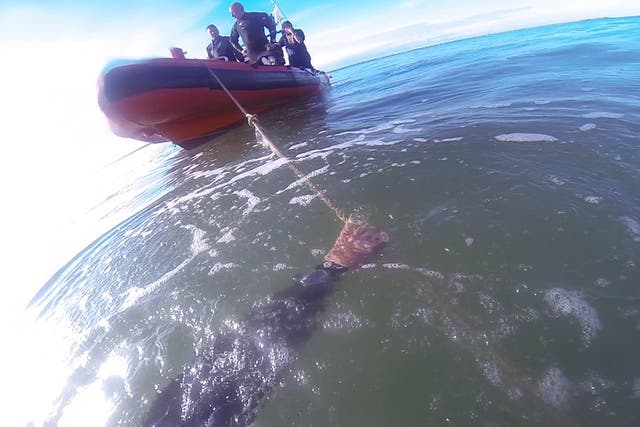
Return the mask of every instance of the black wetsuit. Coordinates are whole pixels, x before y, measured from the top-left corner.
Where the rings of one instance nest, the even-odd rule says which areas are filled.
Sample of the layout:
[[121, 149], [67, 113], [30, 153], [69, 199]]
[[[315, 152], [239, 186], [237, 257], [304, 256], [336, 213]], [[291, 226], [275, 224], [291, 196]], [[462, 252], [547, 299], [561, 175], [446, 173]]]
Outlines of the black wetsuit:
[[[274, 43], [275, 39], [276, 29], [273, 19], [265, 13], [259, 12], [244, 12], [243, 16], [236, 21], [231, 31], [230, 37], [230, 41], [233, 47], [239, 52], [243, 50], [239, 43], [240, 36], [247, 50], [249, 59], [252, 64], [258, 63], [261, 57], [266, 51], [266, 46], [268, 42]], [[264, 28], [267, 28], [269, 32], [269, 41], [264, 33]]]
[[230, 43], [229, 37], [225, 36], [219, 36], [214, 40], [212, 40], [210, 44], [206, 47], [207, 54], [209, 59], [215, 59], [225, 57], [230, 61], [243, 61], [242, 55], [234, 49]]
[[286, 50], [289, 60], [289, 65], [293, 67], [309, 68], [313, 69], [311, 62], [311, 57], [304, 43], [305, 37], [303, 30], [295, 29], [292, 31], [300, 42], [299, 43], [294, 40], [291, 43], [285, 33], [277, 43]]
[[190, 365], [186, 367], [182, 376], [173, 380], [165, 387], [151, 406], [142, 426], [172, 427], [201, 426], [247, 426], [254, 420], [256, 409], [261, 400], [272, 391], [293, 359], [292, 346], [308, 339], [316, 324], [316, 314], [322, 310], [325, 297], [332, 291], [335, 281], [347, 268], [326, 262], [294, 285], [254, 304], [244, 322], [224, 324], [209, 347], [203, 350]]

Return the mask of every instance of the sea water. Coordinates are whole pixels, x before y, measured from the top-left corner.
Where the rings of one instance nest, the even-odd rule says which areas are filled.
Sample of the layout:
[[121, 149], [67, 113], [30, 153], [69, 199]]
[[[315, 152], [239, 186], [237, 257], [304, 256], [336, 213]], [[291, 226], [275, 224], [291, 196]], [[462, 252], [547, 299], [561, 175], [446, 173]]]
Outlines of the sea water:
[[[619, 18], [556, 25], [487, 36], [401, 53], [331, 72], [333, 87], [324, 94], [263, 114], [260, 123], [272, 141], [342, 209], [366, 214], [370, 222], [388, 231], [392, 240], [382, 255], [363, 268], [345, 275], [327, 301], [314, 336], [287, 357], [288, 367], [272, 395], [263, 401], [256, 415], [255, 426], [594, 425], [638, 425], [640, 421], [640, 256], [640, 18]], [[285, 163], [259, 144], [251, 128], [242, 126], [189, 153], [168, 145], [140, 150], [120, 161], [142, 164], [133, 181], [113, 191], [88, 219], [113, 226], [62, 267], [35, 296], [28, 310], [38, 317], [34, 333], [24, 338], [38, 354], [21, 349], [32, 361], [21, 368], [25, 386], [16, 392], [27, 410], [17, 415], [24, 422], [70, 425], [138, 425], [159, 390], [176, 377], [219, 329], [237, 324], [255, 301], [287, 286], [318, 264], [340, 231], [341, 222]]]

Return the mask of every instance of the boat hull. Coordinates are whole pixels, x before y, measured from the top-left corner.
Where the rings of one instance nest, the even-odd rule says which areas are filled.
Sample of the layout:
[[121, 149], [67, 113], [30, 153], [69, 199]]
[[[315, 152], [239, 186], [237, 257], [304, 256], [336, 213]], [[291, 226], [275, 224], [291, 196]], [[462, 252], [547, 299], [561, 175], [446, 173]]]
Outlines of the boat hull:
[[162, 58], [131, 62], [109, 67], [103, 71], [98, 82], [98, 103], [108, 119], [111, 129], [116, 135], [153, 143], [171, 141], [185, 148], [191, 148], [227, 130], [245, 118], [244, 114], [231, 98], [235, 99], [247, 113], [256, 114], [306, 95], [320, 92], [329, 83], [325, 73], [279, 66], [262, 66], [255, 68], [243, 63], [212, 60]]

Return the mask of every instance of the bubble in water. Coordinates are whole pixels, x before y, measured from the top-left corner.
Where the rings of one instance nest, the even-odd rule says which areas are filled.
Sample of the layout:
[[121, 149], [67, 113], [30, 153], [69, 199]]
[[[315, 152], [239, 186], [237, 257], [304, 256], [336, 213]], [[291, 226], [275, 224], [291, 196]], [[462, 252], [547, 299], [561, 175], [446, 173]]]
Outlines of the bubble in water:
[[502, 385], [502, 379], [499, 371], [495, 363], [491, 361], [492, 362], [486, 362], [481, 364], [482, 371], [484, 376], [492, 385], [497, 387]]
[[303, 370], [298, 370], [300, 371], [295, 372], [294, 377], [295, 381], [300, 385], [307, 385], [309, 382], [309, 377], [307, 373]]
[[570, 382], [558, 367], [552, 367], [547, 371], [545, 375], [538, 383], [538, 389], [542, 399], [547, 403], [555, 407], [558, 407], [565, 403], [569, 396]]
[[345, 312], [333, 313], [323, 324], [323, 328], [326, 330], [344, 330], [351, 331], [362, 327], [368, 324], [367, 321], [360, 318], [350, 310]]
[[273, 271], [280, 271], [284, 270], [288, 268], [287, 264], [283, 263], [279, 263], [273, 266]]
[[561, 315], [574, 317], [579, 322], [581, 329], [583, 341], [587, 346], [602, 328], [599, 317], [595, 309], [586, 302], [584, 294], [578, 291], [570, 291], [560, 288], [554, 288], [546, 291], [544, 297], [545, 302], [550, 306], [555, 316]]

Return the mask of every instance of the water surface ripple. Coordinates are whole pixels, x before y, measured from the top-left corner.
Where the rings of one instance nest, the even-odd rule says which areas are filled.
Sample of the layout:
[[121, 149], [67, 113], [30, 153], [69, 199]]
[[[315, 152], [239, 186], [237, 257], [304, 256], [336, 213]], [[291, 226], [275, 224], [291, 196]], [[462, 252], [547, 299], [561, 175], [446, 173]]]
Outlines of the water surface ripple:
[[[255, 426], [596, 425], [640, 425], [640, 368], [639, 247], [640, 243], [640, 83], [640, 18], [623, 18], [558, 25], [470, 39], [382, 58], [333, 72], [333, 88], [323, 98], [311, 99], [262, 115], [261, 123], [276, 144], [345, 210], [368, 213], [371, 222], [386, 229], [393, 238], [383, 255], [365, 268], [345, 275], [327, 301], [311, 340], [295, 348], [274, 350], [274, 378], [264, 378], [274, 392], [258, 405]], [[289, 169], [256, 142], [252, 131], [243, 126], [195, 152], [169, 151], [160, 168], [150, 170], [146, 204], [129, 209], [129, 215], [64, 266], [35, 297], [32, 306], [43, 324], [56, 325], [60, 340], [41, 364], [58, 372], [60, 381], [41, 391], [28, 418], [37, 424], [47, 419], [62, 425], [138, 425], [160, 389], [177, 377], [220, 333], [242, 329], [242, 318], [255, 302], [291, 284], [293, 278], [311, 270], [331, 246], [342, 225]], [[247, 363], [239, 343], [234, 363]], [[116, 188], [110, 205], [119, 201]]]

